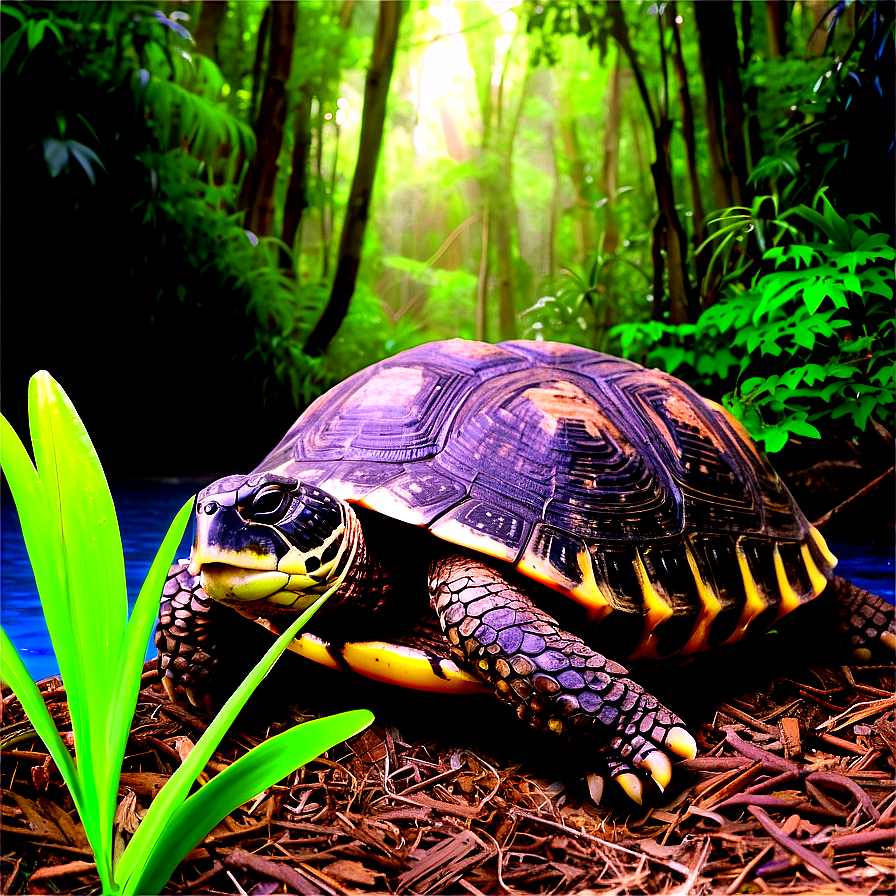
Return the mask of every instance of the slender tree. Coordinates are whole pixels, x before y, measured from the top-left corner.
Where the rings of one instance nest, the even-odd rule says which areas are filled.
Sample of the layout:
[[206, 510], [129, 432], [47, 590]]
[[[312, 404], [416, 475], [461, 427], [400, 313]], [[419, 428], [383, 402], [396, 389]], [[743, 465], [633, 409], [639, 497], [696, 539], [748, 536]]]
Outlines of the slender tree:
[[254, 126], [258, 150], [246, 174], [240, 199], [240, 206], [246, 209], [245, 227], [259, 236], [272, 234], [275, 208], [274, 192], [278, 169], [278, 161], [283, 139], [283, 130], [287, 112], [286, 84], [290, 73], [297, 14], [296, 1], [271, 3], [271, 25], [268, 70], [257, 119]]
[[[293, 255], [281, 250], [281, 267], [290, 267], [299, 250], [297, 242], [304, 213], [309, 204], [308, 196], [309, 164], [313, 142], [312, 111], [315, 88], [320, 92], [322, 85], [313, 83], [307, 75], [297, 88], [293, 113], [293, 147], [290, 172], [283, 212], [282, 235], [283, 243], [294, 250]], [[347, 0], [343, 3], [338, 26], [346, 34], [350, 26], [355, 5], [354, 0]], [[299, 28], [301, 28], [303, 8], [299, 5]]]
[[737, 30], [732, 2], [699, 2], [694, 4], [706, 92], [708, 137], [711, 163], [718, 207], [743, 206], [747, 198], [747, 170], [744, 137], [742, 97], [739, 73], [739, 54]]
[[[676, 207], [675, 193], [671, 171], [670, 143], [672, 124], [664, 105], [655, 111], [642, 66], [631, 42], [628, 26], [621, 3], [608, 3], [605, 8], [609, 21], [610, 32], [627, 58], [653, 132], [655, 159], [651, 168], [659, 209], [659, 217], [655, 231], [655, 243], [662, 242], [665, 246], [669, 302], [669, 322], [675, 324], [689, 322], [696, 311], [694, 293], [688, 274], [687, 259], [687, 241]], [[662, 280], [656, 279], [654, 296], [655, 308], [658, 312], [663, 303]], [[665, 70], [665, 48], [661, 39], [660, 48]], [[660, 258], [659, 251], [655, 245], [654, 258]]]
[[317, 356], [323, 353], [338, 330], [348, 310], [360, 265], [363, 241], [369, 215], [371, 198], [382, 141], [388, 95], [397, 44], [399, 28], [406, 4], [400, 0], [380, 0], [371, 60], [366, 77], [359, 149], [341, 236], [335, 274], [329, 299], [323, 313], [306, 341], [304, 349], [307, 354]]
[[194, 36], [198, 52], [219, 64], [218, 36], [227, 11], [227, 0], [203, 0]]
[[694, 115], [682, 49], [680, 26], [678, 20], [676, 2], [672, 0], [668, 9], [673, 39], [672, 49], [673, 65], [678, 86], [681, 109], [681, 123], [687, 158], [688, 179], [690, 187], [694, 218], [695, 240], [698, 246], [706, 239], [705, 214], [699, 180], [697, 164], [697, 149], [694, 120]]

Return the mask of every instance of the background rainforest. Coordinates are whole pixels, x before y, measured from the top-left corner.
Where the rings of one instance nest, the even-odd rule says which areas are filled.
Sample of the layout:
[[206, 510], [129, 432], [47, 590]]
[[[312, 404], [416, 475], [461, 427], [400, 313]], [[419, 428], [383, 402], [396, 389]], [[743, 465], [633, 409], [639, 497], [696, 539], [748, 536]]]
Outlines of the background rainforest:
[[804, 2], [172, 2], [10, 3], [2, 4], [3, 356], [4, 413], [21, 432], [29, 374], [46, 366], [74, 397], [108, 469], [133, 476], [252, 468], [311, 399], [358, 368], [420, 342], [456, 336], [485, 339], [542, 338], [572, 341], [665, 368], [731, 407], [770, 452], [817, 445], [825, 458], [891, 457], [893, 418], [894, 3]]

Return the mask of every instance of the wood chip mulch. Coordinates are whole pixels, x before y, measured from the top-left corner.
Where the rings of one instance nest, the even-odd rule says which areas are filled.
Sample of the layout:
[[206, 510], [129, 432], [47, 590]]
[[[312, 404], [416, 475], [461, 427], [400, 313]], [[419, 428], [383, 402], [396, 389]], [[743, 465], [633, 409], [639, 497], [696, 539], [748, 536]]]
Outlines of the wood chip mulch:
[[[473, 710], [425, 696], [397, 700], [397, 689], [371, 685], [381, 702], [373, 728], [302, 768], [225, 819], [187, 856], [165, 891], [170, 893], [429, 894], [579, 893], [583, 894], [892, 893], [894, 888], [894, 667], [805, 667], [776, 674], [756, 692], [738, 692], [736, 685], [689, 724], [701, 747], [697, 759], [679, 762], [665, 795], [655, 791], [637, 808], [608, 784], [609, 805], [594, 806], [572, 759], [559, 761], [555, 749], [519, 728], [491, 698], [469, 698]], [[99, 883], [81, 825], [57, 771], [24, 720], [15, 697], [3, 690], [2, 893], [98, 893]], [[119, 822], [133, 832], [143, 811], [205, 727], [206, 721], [192, 710], [168, 704], [148, 663], [121, 780]], [[354, 688], [343, 707], [327, 695], [311, 711], [279, 708], [275, 722], [268, 706], [246, 712], [205, 770], [210, 777], [269, 734], [310, 716], [371, 703]], [[42, 683], [45, 698], [64, 731], [67, 705], [58, 678]], [[503, 721], [495, 734], [478, 736], [493, 714]], [[289, 666], [284, 674], [302, 686], [304, 673]], [[272, 687], [282, 697], [283, 679]], [[436, 720], [424, 720], [428, 706]]]

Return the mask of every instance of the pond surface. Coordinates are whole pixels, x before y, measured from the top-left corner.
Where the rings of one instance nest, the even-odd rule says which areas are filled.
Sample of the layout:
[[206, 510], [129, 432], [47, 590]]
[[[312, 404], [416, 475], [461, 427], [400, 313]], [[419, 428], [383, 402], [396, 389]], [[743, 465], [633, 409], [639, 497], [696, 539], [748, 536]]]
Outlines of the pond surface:
[[[4, 487], [0, 507], [0, 615], [3, 627], [17, 648], [30, 673], [37, 680], [56, 674], [58, 670], [43, 617], [13, 502]], [[126, 564], [126, 576], [130, 605], [136, 597], [158, 547], [175, 513], [190, 496], [208, 484], [205, 480], [113, 480], [110, 485], [118, 513]], [[850, 544], [831, 541], [830, 546], [839, 559], [838, 574], [894, 602], [894, 544]], [[192, 524], [189, 524], [176, 557], [187, 557], [192, 539]], [[150, 642], [147, 657], [155, 657], [155, 649]]]
[[[3, 626], [35, 680], [57, 674], [59, 670], [51, 645], [13, 501], [4, 482], [0, 507], [0, 616]], [[133, 606], [157, 550], [174, 516], [186, 500], [206, 485], [208, 481], [174, 480], [112, 480], [110, 485], [118, 516], [124, 554], [129, 607]], [[189, 522], [176, 557], [188, 557], [192, 538], [192, 522]], [[156, 651], [151, 642], [146, 656], [154, 658]]]

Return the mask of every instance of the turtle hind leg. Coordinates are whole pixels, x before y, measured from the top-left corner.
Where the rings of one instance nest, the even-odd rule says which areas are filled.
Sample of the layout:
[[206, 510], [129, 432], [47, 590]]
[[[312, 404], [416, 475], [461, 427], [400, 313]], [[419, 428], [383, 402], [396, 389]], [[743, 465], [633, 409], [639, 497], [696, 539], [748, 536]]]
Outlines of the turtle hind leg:
[[191, 704], [204, 710], [211, 716], [211, 703], [210, 688], [220, 661], [216, 654], [215, 621], [219, 607], [201, 588], [198, 577], [189, 573], [186, 561], [171, 566], [162, 594], [158, 624], [154, 642], [158, 650], [158, 668], [163, 686], [173, 703], [176, 698], [176, 689], [182, 688]]
[[833, 576], [826, 591], [831, 593], [837, 605], [839, 636], [844, 645], [851, 650], [853, 659], [863, 663], [871, 662], [876, 657], [884, 657], [892, 661], [896, 645], [896, 623], [894, 619], [894, 606], [877, 595], [871, 593], [838, 576]]
[[570, 737], [597, 735], [601, 744], [598, 751], [609, 772], [635, 801], [641, 802], [642, 784], [637, 769], [651, 776], [662, 790], [671, 778], [671, 764], [664, 751], [690, 758], [696, 753], [696, 745], [683, 722], [627, 676], [625, 668], [590, 649], [581, 639], [563, 630], [555, 619], [539, 608], [527, 595], [528, 581], [512, 574], [507, 576], [474, 555], [455, 554], [432, 561], [429, 576], [430, 600], [454, 652], [494, 687], [500, 699], [514, 706], [519, 716], [535, 728]]

